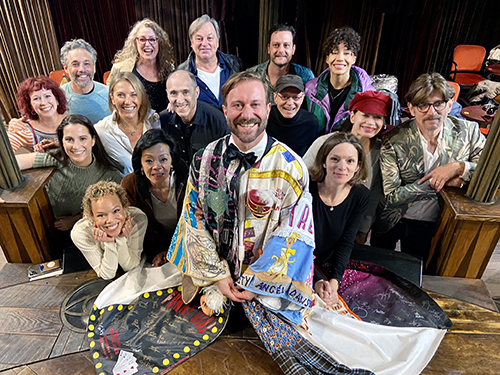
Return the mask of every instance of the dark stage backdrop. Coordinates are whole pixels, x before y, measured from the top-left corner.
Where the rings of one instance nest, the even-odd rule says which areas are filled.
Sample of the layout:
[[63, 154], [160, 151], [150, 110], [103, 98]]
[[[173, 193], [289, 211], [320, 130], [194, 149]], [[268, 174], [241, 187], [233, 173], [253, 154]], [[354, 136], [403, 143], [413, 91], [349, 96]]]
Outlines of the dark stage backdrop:
[[410, 0], [400, 1], [378, 0], [352, 0], [348, 1], [312, 0], [147, 0], [142, 1], [122, 0], [118, 1], [104, 0], [49, 0], [59, 48], [65, 40], [82, 36], [98, 50], [98, 78], [102, 79], [102, 73], [110, 69], [114, 53], [121, 48], [131, 25], [136, 21], [147, 16], [159, 23], [170, 35], [175, 51], [177, 64], [184, 61], [190, 49], [187, 31], [190, 22], [205, 12], [221, 21], [221, 50], [240, 56], [247, 67], [259, 64], [259, 51], [262, 60], [267, 59], [265, 43], [259, 41], [267, 36], [259, 36], [259, 25], [280, 22], [287, 22], [295, 26], [297, 31], [295, 62], [311, 67], [317, 76], [325, 67], [321, 46], [330, 31], [339, 26], [350, 25], [363, 35], [362, 49], [356, 63], [371, 73], [387, 73], [396, 75], [399, 79], [400, 97], [404, 94], [412, 80], [422, 73], [428, 71], [436, 71], [447, 74], [454, 47], [458, 44], [480, 44], [489, 50], [500, 43], [498, 16], [500, 12], [500, 1], [440, 0]]

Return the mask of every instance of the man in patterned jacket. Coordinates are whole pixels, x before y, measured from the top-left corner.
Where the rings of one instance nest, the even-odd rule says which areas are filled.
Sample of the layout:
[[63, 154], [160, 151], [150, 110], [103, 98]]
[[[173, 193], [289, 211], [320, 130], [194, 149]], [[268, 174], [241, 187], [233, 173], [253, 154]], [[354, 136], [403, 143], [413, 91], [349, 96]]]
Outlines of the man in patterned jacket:
[[380, 157], [385, 201], [383, 210], [374, 227], [371, 244], [393, 250], [397, 241], [401, 240], [402, 251], [427, 259], [439, 211], [438, 193], [445, 186], [462, 187], [469, 181], [478, 161], [485, 142], [484, 136], [480, 133], [478, 124], [449, 116], [454, 92], [452, 87], [439, 73], [422, 74], [413, 82], [406, 97], [413, 118], [388, 133], [383, 142]]
[[229, 78], [222, 90], [224, 103], [223, 108], [231, 134], [211, 143], [195, 154], [190, 171], [183, 211], [168, 254], [169, 259], [183, 274], [183, 300], [188, 303], [199, 288], [215, 284], [224, 296], [236, 302], [248, 301], [260, 295], [259, 300], [300, 323], [300, 310], [311, 306], [311, 291], [312, 251], [314, 247], [312, 219], [308, 189], [308, 172], [301, 159], [286, 146], [270, 137], [265, 131], [270, 108], [266, 86], [258, 74], [251, 72], [242, 72]]

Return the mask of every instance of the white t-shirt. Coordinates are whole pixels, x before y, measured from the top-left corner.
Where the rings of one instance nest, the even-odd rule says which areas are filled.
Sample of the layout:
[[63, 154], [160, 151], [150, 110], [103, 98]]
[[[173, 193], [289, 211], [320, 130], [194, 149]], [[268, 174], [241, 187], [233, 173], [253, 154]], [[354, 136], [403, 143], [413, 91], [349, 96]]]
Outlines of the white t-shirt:
[[218, 101], [220, 98], [220, 74], [221, 70], [219, 65], [217, 67], [214, 73], [210, 73], [203, 71], [199, 68], [197, 73], [199, 78], [209, 87], [210, 91], [214, 94]]

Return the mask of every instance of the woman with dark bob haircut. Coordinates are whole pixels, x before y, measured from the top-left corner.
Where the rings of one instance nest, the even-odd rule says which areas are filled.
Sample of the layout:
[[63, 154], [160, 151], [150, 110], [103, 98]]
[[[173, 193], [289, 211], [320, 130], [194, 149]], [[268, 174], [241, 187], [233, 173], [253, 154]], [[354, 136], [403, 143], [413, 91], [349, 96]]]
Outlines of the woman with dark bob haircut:
[[180, 213], [184, 192], [184, 184], [187, 174], [187, 166], [180, 158], [173, 139], [160, 129], [150, 129], [144, 133], [136, 145], [132, 157], [133, 172], [124, 177], [121, 183], [127, 193], [128, 198], [131, 204], [145, 212], [148, 218], [148, 225], [145, 238], [144, 249], [148, 260], [155, 266], [160, 266], [166, 262], [166, 251], [176, 227]]
[[55, 227], [62, 231], [69, 231], [82, 216], [81, 202], [87, 187], [102, 180], [107, 180], [117, 182], [121, 181], [120, 172], [121, 167], [108, 156], [91, 122], [86, 117], [79, 115], [68, 115], [61, 123], [57, 129], [57, 135], [60, 147], [45, 153], [32, 153], [15, 156], [22, 170], [31, 168], [56, 167], [56, 171], [47, 185], [47, 191], [55, 216]]
[[8, 130], [8, 134], [12, 149], [16, 151], [20, 148], [24, 148], [30, 152], [44, 152], [45, 148], [58, 147], [55, 141], [56, 135], [56, 129], [66, 115], [67, 105], [67, 101], [64, 93], [54, 81], [45, 76], [30, 77], [24, 81], [19, 85], [16, 96], [18, 108], [22, 116], [21, 118], [12, 118], [9, 123]]
[[336, 304], [338, 300], [337, 291], [348, 262], [359, 226], [369, 199], [369, 190], [361, 184], [367, 175], [367, 168], [364, 150], [358, 138], [350, 133], [338, 132], [331, 135], [320, 148], [310, 172], [311, 178], [310, 190], [313, 198], [313, 213], [315, 225], [315, 268], [314, 287], [317, 294], [329, 305]]

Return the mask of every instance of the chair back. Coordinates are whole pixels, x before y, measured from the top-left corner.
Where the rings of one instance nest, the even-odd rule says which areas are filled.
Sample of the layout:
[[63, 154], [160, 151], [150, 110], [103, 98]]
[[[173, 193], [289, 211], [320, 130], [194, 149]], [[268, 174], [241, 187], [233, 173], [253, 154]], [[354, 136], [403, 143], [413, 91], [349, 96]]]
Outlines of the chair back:
[[455, 94], [453, 98], [454, 101], [457, 101], [460, 93], [460, 85], [457, 83], [452, 81], [448, 81], [448, 83], [452, 85], [455, 91]]
[[64, 70], [57, 70], [49, 73], [49, 78], [51, 79], [59, 85], [61, 85], [71, 81], [70, 77], [66, 76]]
[[[456, 64], [456, 70], [459, 71], [480, 72], [482, 67], [483, 62], [486, 54], [486, 50], [484, 47], [477, 45], [459, 45], [455, 47], [454, 53], [453, 60]], [[452, 67], [452, 71], [455, 69]]]
[[106, 83], [111, 72], [112, 71], [106, 71], [103, 75], [103, 83], [106, 84]]

